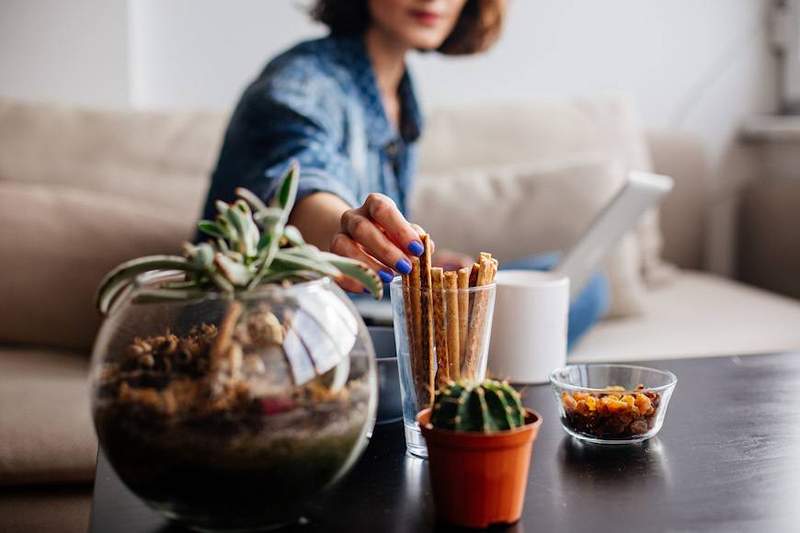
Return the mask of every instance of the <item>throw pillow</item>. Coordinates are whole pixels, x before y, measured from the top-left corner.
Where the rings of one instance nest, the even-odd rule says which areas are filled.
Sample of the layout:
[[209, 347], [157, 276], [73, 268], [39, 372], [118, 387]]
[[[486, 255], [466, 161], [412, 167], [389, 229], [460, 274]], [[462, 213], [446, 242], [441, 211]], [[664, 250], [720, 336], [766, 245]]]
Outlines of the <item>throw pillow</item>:
[[[501, 167], [490, 169], [477, 168], [419, 177], [411, 198], [412, 219], [434, 235], [437, 245], [474, 255], [481, 251], [490, 251], [502, 261], [548, 251], [566, 250], [579, 239], [598, 213], [621, 187], [625, 174], [616, 163], [594, 158], [582, 162], [568, 161], [542, 166]], [[630, 316], [641, 312], [644, 289], [639, 271], [640, 259], [635, 235], [631, 232], [616, 250], [610, 252], [605, 264], [612, 289], [612, 306], [608, 316]]]

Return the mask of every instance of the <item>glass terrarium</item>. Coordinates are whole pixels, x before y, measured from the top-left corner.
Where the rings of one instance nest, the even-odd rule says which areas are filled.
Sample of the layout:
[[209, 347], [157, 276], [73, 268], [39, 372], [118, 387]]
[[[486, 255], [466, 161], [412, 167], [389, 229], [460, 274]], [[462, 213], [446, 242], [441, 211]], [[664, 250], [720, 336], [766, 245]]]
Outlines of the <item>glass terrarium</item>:
[[99, 335], [94, 349], [92, 381], [94, 421], [102, 448], [122, 481], [136, 494], [169, 517], [202, 529], [235, 529], [261, 527], [293, 520], [302, 510], [297, 505], [333, 483], [348, 470], [366, 444], [368, 431], [373, 427], [376, 405], [376, 375], [373, 348], [364, 324], [340, 289], [328, 279], [287, 286], [268, 286], [233, 300], [215, 295], [192, 301], [133, 304], [135, 294], [154, 280], [146, 279], [112, 310]]
[[383, 287], [374, 272], [357, 261], [325, 253], [305, 243], [299, 231], [286, 223], [296, 195], [299, 169], [293, 165], [269, 206], [247, 190], [238, 190], [236, 203], [217, 202], [217, 219], [201, 221], [198, 228], [211, 238], [201, 244], [185, 244], [183, 256], [148, 256], [123, 263], [106, 275], [98, 291], [98, 308], [107, 316], [95, 342], [92, 365], [92, 410], [100, 445], [119, 477], [132, 491], [173, 520], [200, 530], [247, 530], [267, 528], [297, 519], [308, 500], [343, 476], [362, 452], [375, 420], [377, 389], [374, 349], [365, 326], [354, 306], [333, 280], [350, 277], [380, 297]]

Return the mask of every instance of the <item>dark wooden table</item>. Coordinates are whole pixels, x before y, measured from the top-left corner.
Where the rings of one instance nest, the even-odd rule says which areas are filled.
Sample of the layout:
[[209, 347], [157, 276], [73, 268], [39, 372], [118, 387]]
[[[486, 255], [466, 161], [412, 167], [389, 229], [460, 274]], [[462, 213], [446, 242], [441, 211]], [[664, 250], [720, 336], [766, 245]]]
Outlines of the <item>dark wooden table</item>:
[[[642, 445], [616, 447], [583, 445], [566, 436], [558, 423], [555, 401], [547, 385], [524, 389], [524, 403], [543, 414], [544, 424], [535, 445], [534, 463], [528, 484], [524, 516], [510, 531], [650, 532], [655, 531], [800, 531], [800, 353], [651, 362], [647, 366], [671, 369], [679, 379], [661, 435]], [[382, 533], [433, 530], [435, 523], [426, 462], [405, 455], [402, 426], [398, 423], [378, 426], [365, 453], [347, 478], [332, 491], [309, 505], [306, 522], [288, 530], [305, 532], [328, 531], [378, 531]], [[133, 533], [178, 531], [146, 507], [122, 485], [102, 455], [97, 464], [91, 532]]]

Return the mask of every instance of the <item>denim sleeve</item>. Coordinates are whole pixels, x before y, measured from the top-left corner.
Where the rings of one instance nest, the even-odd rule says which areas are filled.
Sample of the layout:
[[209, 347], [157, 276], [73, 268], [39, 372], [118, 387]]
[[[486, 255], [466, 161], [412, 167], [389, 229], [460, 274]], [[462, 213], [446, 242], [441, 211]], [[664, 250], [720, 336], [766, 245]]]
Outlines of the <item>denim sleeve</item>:
[[[352, 207], [357, 205], [355, 181], [350, 160], [343, 152], [344, 105], [333, 84], [316, 82], [307, 78], [303, 84], [298, 81], [273, 80], [267, 85], [255, 85], [248, 90], [232, 118], [215, 179], [229, 182], [220, 189], [232, 190], [229, 179], [235, 181], [237, 186], [246, 186], [267, 202], [274, 195], [286, 170], [292, 160], [298, 160], [301, 170], [298, 194], [298, 200], [314, 192], [328, 192], [336, 195]], [[226, 159], [230, 167], [238, 170], [223, 175]]]

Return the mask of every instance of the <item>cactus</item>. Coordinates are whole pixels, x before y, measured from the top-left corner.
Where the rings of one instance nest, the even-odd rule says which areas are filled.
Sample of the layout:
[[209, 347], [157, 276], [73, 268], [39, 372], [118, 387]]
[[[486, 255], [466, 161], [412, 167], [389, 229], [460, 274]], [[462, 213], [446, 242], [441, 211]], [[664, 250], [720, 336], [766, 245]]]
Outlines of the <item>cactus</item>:
[[491, 380], [486, 380], [481, 383], [474, 384], [464, 381], [450, 382], [436, 392], [430, 421], [434, 428], [460, 431], [490, 433], [521, 427], [525, 422], [525, 412], [520, 399], [520, 395], [508, 383]]
[[137, 258], [121, 264], [107, 274], [101, 282], [95, 303], [102, 314], [106, 314], [114, 302], [135, 280], [138, 275], [148, 271], [161, 270], [179, 271], [184, 273], [184, 280], [163, 285], [158, 288], [138, 291], [136, 302], [192, 299], [200, 297], [209, 292], [236, 294], [252, 290], [263, 284], [302, 281], [328, 276], [337, 279], [348, 277], [360, 282], [379, 300], [382, 296], [383, 286], [375, 272], [359, 261], [325, 252], [305, 243], [298, 229], [286, 223], [296, 198], [300, 167], [293, 161], [269, 206], [253, 193], [240, 187], [236, 191], [238, 198], [233, 204], [217, 201], [218, 214], [215, 220], [203, 220], [198, 223], [199, 230], [209, 236], [211, 240], [195, 245], [185, 242], [182, 255], [160, 255]]

